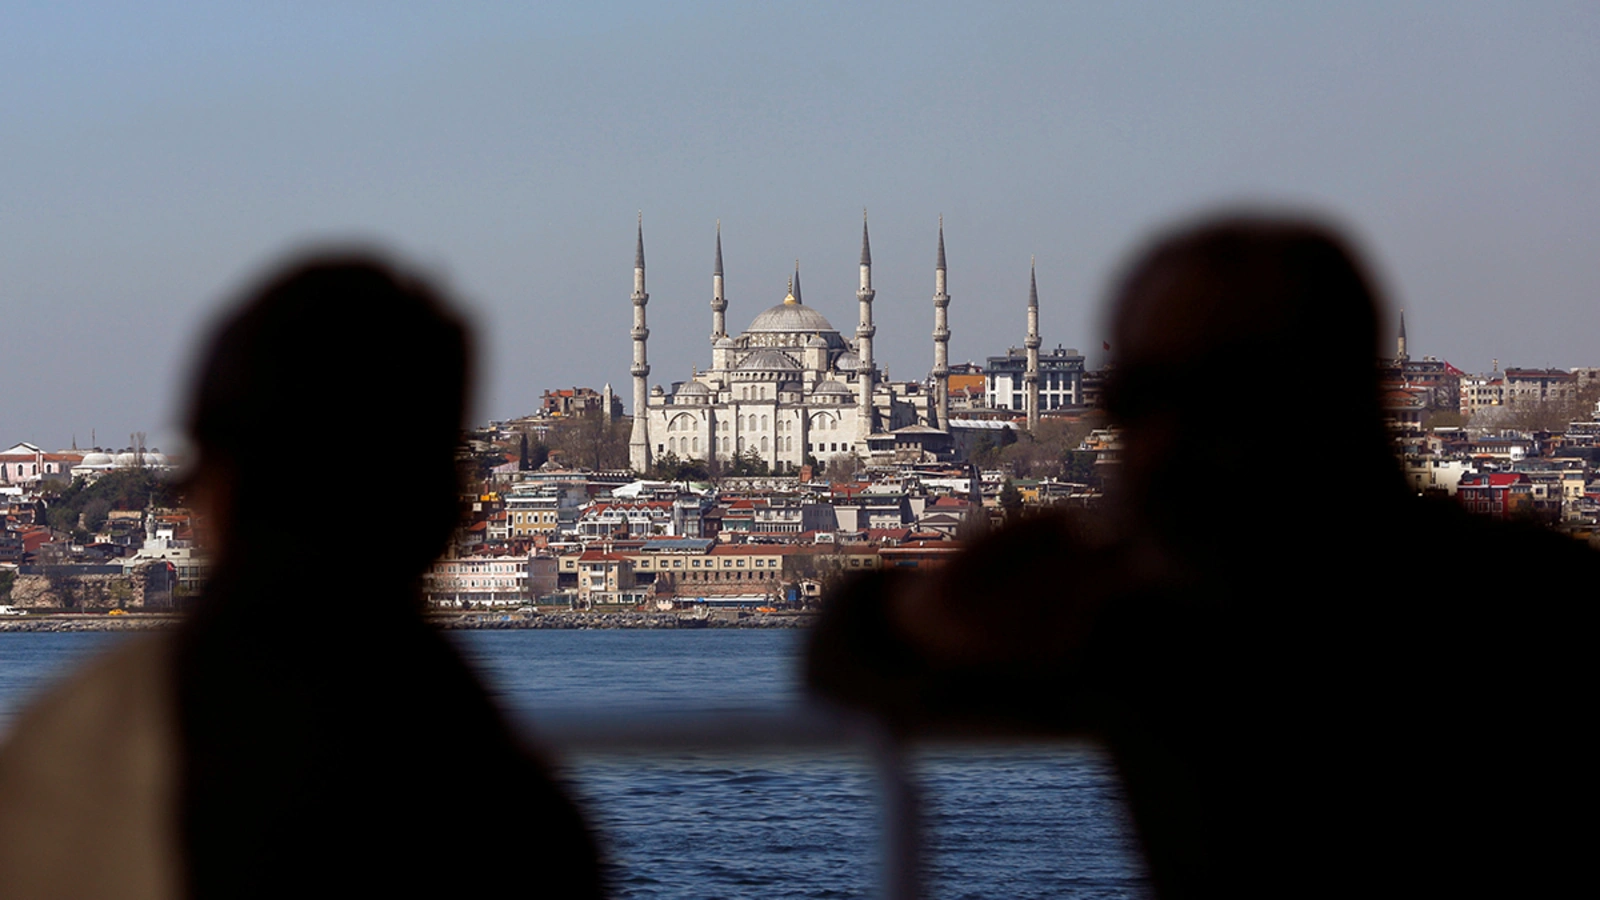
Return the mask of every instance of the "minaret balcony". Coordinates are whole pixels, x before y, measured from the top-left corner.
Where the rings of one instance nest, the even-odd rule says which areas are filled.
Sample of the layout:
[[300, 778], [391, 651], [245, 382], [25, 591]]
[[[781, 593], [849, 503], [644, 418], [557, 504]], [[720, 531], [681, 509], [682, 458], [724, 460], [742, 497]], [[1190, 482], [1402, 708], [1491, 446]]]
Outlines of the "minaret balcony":
[[649, 335], [649, 329], [646, 327], [638, 327], [631, 330], [631, 336], [633, 340], [640, 341], [646, 340]]

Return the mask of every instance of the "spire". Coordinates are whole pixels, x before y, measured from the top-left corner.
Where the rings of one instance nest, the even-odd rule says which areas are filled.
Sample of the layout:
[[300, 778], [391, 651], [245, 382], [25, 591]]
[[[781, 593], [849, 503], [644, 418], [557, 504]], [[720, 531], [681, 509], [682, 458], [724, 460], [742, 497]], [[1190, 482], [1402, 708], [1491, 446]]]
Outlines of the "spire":
[[1402, 363], [1408, 361], [1408, 355], [1407, 340], [1404, 316], [1404, 309], [1400, 310], [1399, 327], [1397, 341], [1397, 360]]
[[635, 266], [636, 269], [645, 269], [644, 252], [644, 248], [642, 234], [642, 209], [638, 217], [638, 225]]
[[[630, 369], [633, 391], [633, 423], [629, 443], [630, 464], [634, 471], [642, 473], [649, 469], [651, 462], [649, 424], [649, 405], [648, 378], [650, 371], [647, 356], [647, 340], [649, 333], [646, 320], [646, 311], [649, 295], [646, 291], [644, 254], [641, 211], [639, 216], [634, 277], [634, 289], [631, 299], [633, 307], [633, 326], [631, 333], [633, 348], [633, 363]], [[604, 412], [608, 417], [611, 411], [608, 407]]]
[[934, 363], [931, 373], [934, 384], [934, 394], [928, 408], [927, 425], [947, 432], [949, 425], [948, 386], [949, 382], [948, 341], [951, 334], [948, 325], [948, 307], [951, 299], [947, 292], [947, 279], [945, 247], [941, 215], [939, 223], [938, 252], [936, 258], [934, 305], [934, 328], [932, 334], [934, 345]]
[[867, 219], [867, 212], [864, 206], [863, 211], [863, 232], [862, 247], [860, 261], [860, 266], [871, 266], [871, 261], [870, 244], [868, 232]]
[[728, 304], [724, 294], [724, 283], [722, 249], [720, 234], [720, 218], [716, 230], [716, 247], [713, 277], [713, 296], [711, 302], [713, 314], [713, 326], [710, 338], [713, 344], [726, 336], [725, 312]]
[[1032, 433], [1036, 433], [1040, 422], [1041, 411], [1039, 349], [1042, 343], [1039, 333], [1039, 309], [1035, 261], [1030, 257], [1030, 286], [1027, 313], [1027, 332], [1024, 342], [1026, 353], [1026, 367], [1023, 377], [1026, 399], [1027, 428]]
[[796, 304], [803, 304], [801, 293], [800, 274], [798, 258], [796, 259], [795, 266], [795, 270], [792, 282], [792, 294]]

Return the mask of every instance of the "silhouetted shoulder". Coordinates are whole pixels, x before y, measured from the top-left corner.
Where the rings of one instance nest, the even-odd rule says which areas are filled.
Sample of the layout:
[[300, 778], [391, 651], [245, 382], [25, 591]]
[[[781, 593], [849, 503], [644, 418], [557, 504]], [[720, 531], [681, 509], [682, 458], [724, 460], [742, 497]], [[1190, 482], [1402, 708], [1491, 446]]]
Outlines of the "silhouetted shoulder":
[[180, 895], [176, 792], [179, 755], [173, 728], [170, 634], [134, 638], [49, 691], [21, 714], [0, 753], [0, 895], [12, 900], [49, 897], [172, 898]]

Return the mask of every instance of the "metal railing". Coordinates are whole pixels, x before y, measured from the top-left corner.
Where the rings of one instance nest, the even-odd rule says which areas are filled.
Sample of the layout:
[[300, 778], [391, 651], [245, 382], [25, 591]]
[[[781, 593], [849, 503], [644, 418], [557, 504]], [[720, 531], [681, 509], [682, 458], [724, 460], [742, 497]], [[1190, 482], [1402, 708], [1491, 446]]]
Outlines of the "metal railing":
[[588, 714], [541, 713], [536, 722], [524, 723], [543, 749], [558, 758], [621, 752], [666, 753], [693, 750], [752, 752], [783, 752], [812, 749], [860, 749], [870, 761], [878, 789], [879, 821], [879, 879], [883, 900], [916, 900], [921, 894], [921, 824], [918, 786], [908, 761], [908, 747], [874, 718], [839, 709], [815, 705], [793, 710], [721, 710], [678, 713]]

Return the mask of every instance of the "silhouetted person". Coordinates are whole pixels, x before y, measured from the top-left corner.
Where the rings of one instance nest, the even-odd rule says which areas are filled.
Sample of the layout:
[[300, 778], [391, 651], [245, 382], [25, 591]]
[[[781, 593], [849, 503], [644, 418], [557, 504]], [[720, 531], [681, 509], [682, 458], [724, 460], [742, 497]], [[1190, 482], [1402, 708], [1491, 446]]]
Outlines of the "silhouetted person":
[[[68, 846], [44, 849], [57, 868], [23, 885], [41, 893], [208, 897], [367, 896], [599, 896], [597, 851], [574, 807], [508, 725], [456, 651], [423, 620], [419, 576], [444, 547], [458, 514], [454, 454], [463, 420], [470, 356], [465, 328], [428, 285], [377, 260], [358, 257], [313, 258], [273, 277], [221, 324], [202, 359], [188, 425], [199, 454], [189, 493], [205, 511], [215, 565], [202, 597], [178, 634], [124, 648], [19, 722], [12, 757], [78, 756], [99, 751], [104, 787], [57, 791], [57, 813], [127, 820], [119, 834], [103, 835], [78, 820], [79, 834], [57, 834]], [[0, 894], [19, 896], [7, 888], [8, 864], [0, 848]], [[66, 890], [48, 883], [51, 876], [78, 879]], [[0, 756], [0, 792], [13, 787]]]
[[1578, 740], [1593, 681], [1587, 661], [1593, 621], [1584, 597], [1597, 555], [1553, 533], [1484, 521], [1409, 495], [1385, 436], [1377, 395], [1377, 299], [1369, 278], [1339, 237], [1311, 221], [1246, 216], [1208, 221], [1164, 235], [1141, 255], [1113, 293], [1116, 368], [1107, 403], [1123, 434], [1122, 467], [1108, 535], [1058, 517], [1030, 520], [981, 540], [936, 578], [883, 575], [848, 590], [825, 618], [810, 649], [809, 678], [824, 694], [884, 713], [908, 731], [1097, 733], [1114, 753], [1157, 890], [1165, 897], [1395, 894], [1404, 896], [1542, 892], [1585, 875], [1586, 826], [1572, 827], [1566, 814], [1591, 808], [1594, 781]]

